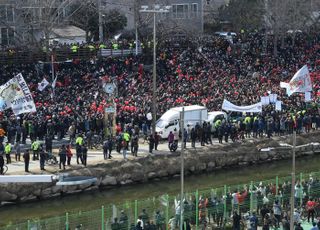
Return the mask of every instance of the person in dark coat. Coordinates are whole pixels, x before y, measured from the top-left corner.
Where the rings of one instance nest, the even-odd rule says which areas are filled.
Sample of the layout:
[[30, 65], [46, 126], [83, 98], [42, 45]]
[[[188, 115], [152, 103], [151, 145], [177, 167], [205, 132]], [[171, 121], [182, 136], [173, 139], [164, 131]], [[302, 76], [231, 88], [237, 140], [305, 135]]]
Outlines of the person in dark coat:
[[156, 131], [155, 136], [155, 150], [158, 150], [158, 147], [160, 140], [161, 137], [160, 136]]
[[29, 172], [29, 168], [30, 156], [30, 151], [28, 150], [27, 149], [23, 155], [25, 166], [25, 172]]
[[79, 158], [82, 164], [83, 163], [82, 148], [82, 146], [78, 144], [76, 146], [76, 152], [77, 164], [79, 164]]
[[64, 169], [65, 171], [66, 160], [67, 156], [66, 152], [66, 148], [65, 145], [62, 145], [59, 150], [59, 158], [60, 156], [59, 163], [59, 169], [61, 169], [62, 167], [60, 166], [63, 166], [63, 171]]
[[42, 147], [41, 146], [40, 153], [40, 170], [45, 170], [45, 165], [46, 155]]
[[224, 133], [224, 129], [223, 125], [222, 125], [218, 127], [218, 137], [219, 143], [223, 144], [222, 143]]
[[155, 141], [153, 136], [151, 133], [148, 139], [149, 145], [149, 152], [151, 155], [154, 148], [154, 145]]
[[0, 152], [0, 174], [1, 176], [4, 172], [4, 158], [3, 157], [4, 153], [2, 152]]
[[45, 137], [45, 149], [48, 154], [52, 154], [52, 136], [51, 136], [47, 134]]
[[190, 135], [191, 139], [191, 145], [194, 149], [195, 148], [195, 144], [197, 136], [196, 135], [195, 129], [193, 128], [192, 127]]
[[82, 150], [83, 164], [85, 166], [87, 166], [87, 157], [88, 149], [86, 145], [86, 144], [82, 146]]

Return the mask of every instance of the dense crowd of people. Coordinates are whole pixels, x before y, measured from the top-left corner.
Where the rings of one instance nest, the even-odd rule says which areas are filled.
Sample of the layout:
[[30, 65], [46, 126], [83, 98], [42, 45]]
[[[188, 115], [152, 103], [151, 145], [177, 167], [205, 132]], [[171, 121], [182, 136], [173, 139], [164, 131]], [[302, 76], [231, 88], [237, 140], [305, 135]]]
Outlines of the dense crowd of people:
[[[194, 195], [185, 198], [183, 202], [183, 219], [185, 224], [184, 229], [192, 229], [192, 226], [198, 224], [200, 229], [205, 229], [209, 227], [213, 229], [232, 229], [236, 230], [240, 229], [257, 230], [260, 226], [263, 230], [276, 229], [290, 230], [290, 203], [291, 181], [285, 181], [281, 184], [262, 182], [253, 186], [244, 185], [226, 192], [215, 190], [208, 192], [199, 193], [199, 199], [197, 200]], [[296, 181], [294, 197], [295, 197], [294, 222], [295, 230], [301, 230], [303, 224], [308, 223], [315, 230], [320, 228], [319, 213], [320, 209], [319, 196], [320, 180], [311, 174], [307, 180]], [[143, 205], [136, 223], [132, 223], [130, 229], [134, 230], [158, 230], [165, 229], [167, 224], [170, 230], [178, 229], [180, 224], [181, 207], [179, 199], [174, 201], [170, 201], [169, 212], [175, 214], [166, 218], [166, 211], [159, 209], [145, 209]], [[112, 221], [111, 228], [113, 230], [127, 229], [130, 220], [126, 211], [122, 210], [119, 216]]]
[[[320, 74], [318, 65], [319, 59], [319, 34], [309, 35], [301, 34], [297, 37], [294, 47], [288, 40], [284, 47], [279, 47], [279, 53], [277, 57], [273, 57], [271, 52], [273, 45], [270, 40], [266, 52], [263, 47], [264, 37], [258, 33], [253, 33], [242, 37], [233, 44], [221, 38], [203, 38], [196, 41], [197, 47], [202, 46], [201, 52], [192, 48], [187, 48], [180, 50], [168, 42], [160, 50], [158, 61], [158, 80], [157, 85], [158, 117], [170, 108], [181, 105], [201, 104], [206, 106], [211, 111], [221, 110], [221, 105], [224, 98], [238, 105], [247, 105], [260, 101], [260, 97], [272, 93], [276, 93], [282, 102], [284, 107], [282, 112], [275, 112], [273, 106], [266, 106], [259, 116], [266, 122], [268, 117], [279, 123], [281, 119], [289, 120], [296, 116], [296, 125], [300, 124], [299, 119], [311, 120], [319, 125], [319, 121], [317, 105]], [[58, 78], [53, 99], [49, 87], [43, 92], [37, 91], [37, 84], [45, 77], [50, 79], [50, 66], [38, 64], [32, 65], [16, 65], [4, 66], [0, 71], [2, 84], [19, 72], [23, 74], [31, 89], [37, 106], [37, 113], [21, 116], [19, 121], [8, 112], [2, 113], [3, 118], [3, 126], [8, 133], [14, 132], [16, 123], [29, 127], [28, 123], [33, 122], [35, 135], [39, 138], [43, 138], [47, 131], [59, 133], [59, 137], [63, 137], [72, 123], [76, 125], [76, 130], [101, 132], [103, 128], [104, 109], [110, 102], [106, 98], [101, 86], [106, 82], [116, 81], [118, 89], [118, 96], [115, 100], [117, 107], [117, 122], [124, 128], [125, 124], [137, 125], [141, 129], [144, 122], [148, 122], [145, 115], [150, 112], [152, 103], [151, 73], [144, 69], [139, 57], [129, 57], [121, 58], [109, 58], [101, 60], [82, 61], [77, 59], [70, 63], [57, 63], [55, 74]], [[308, 64], [312, 77], [314, 87], [313, 96], [313, 103], [306, 105], [300, 93], [290, 97], [285, 96], [285, 90], [281, 89], [279, 85], [280, 81], [288, 81], [303, 64]]]
[[[232, 41], [219, 37], [206, 37], [190, 40], [169, 40], [162, 42], [158, 49], [157, 70], [157, 118], [170, 108], [183, 105], [204, 105], [211, 111], [220, 111], [223, 99], [227, 99], [236, 105], [247, 105], [261, 101], [260, 97], [275, 93], [282, 102], [282, 111], [276, 111], [274, 104], [264, 106], [262, 114], [230, 114], [229, 119], [222, 120], [213, 124], [203, 123], [185, 130], [185, 142], [189, 140], [194, 144], [197, 139], [203, 144], [210, 143], [212, 133], [222, 143], [224, 139], [227, 143], [229, 138], [234, 141], [248, 137], [256, 137], [288, 134], [295, 130], [299, 133], [319, 129], [320, 119], [318, 105], [320, 93], [320, 68], [319, 45], [320, 35], [316, 33], [296, 33], [294, 44], [289, 34], [278, 47], [278, 55], [274, 56], [273, 38], [266, 39], [263, 33], [253, 32], [254, 33], [241, 34]], [[121, 148], [128, 149], [129, 142], [137, 149], [136, 139], [132, 142], [131, 137], [139, 135], [139, 129], [152, 144], [150, 152], [154, 149], [159, 141], [157, 136], [149, 136], [151, 120], [147, 116], [152, 107], [152, 73], [144, 64], [145, 56], [136, 56], [97, 58], [93, 56], [87, 61], [75, 58], [70, 62], [61, 62], [53, 64], [54, 74], [57, 79], [54, 90], [50, 85], [43, 92], [36, 89], [44, 77], [52, 83], [51, 65], [47, 63], [21, 64], [4, 64], [0, 70], [0, 84], [3, 84], [17, 74], [22, 73], [32, 93], [37, 109], [37, 113], [14, 116], [10, 110], [0, 112], [1, 128], [0, 137], [3, 141], [5, 136], [11, 145], [18, 143], [25, 144], [28, 137], [32, 141], [43, 140], [47, 137], [61, 139], [68, 135], [72, 142], [80, 133], [88, 139], [88, 147], [91, 148], [91, 139], [95, 134], [103, 137], [104, 140], [110, 140], [113, 147], [118, 143], [123, 143], [123, 133], [129, 133], [129, 140], [125, 140], [127, 146]], [[307, 63], [309, 68], [313, 85], [312, 102], [305, 102], [303, 94], [296, 93], [288, 98], [284, 89], [280, 89], [280, 81], [288, 82], [297, 70]], [[104, 109], [112, 105], [116, 103], [116, 132], [119, 137], [114, 139], [105, 135], [104, 129], [105, 125], [104, 116]], [[109, 97], [104, 91], [104, 84], [114, 82], [117, 88], [114, 97]]]

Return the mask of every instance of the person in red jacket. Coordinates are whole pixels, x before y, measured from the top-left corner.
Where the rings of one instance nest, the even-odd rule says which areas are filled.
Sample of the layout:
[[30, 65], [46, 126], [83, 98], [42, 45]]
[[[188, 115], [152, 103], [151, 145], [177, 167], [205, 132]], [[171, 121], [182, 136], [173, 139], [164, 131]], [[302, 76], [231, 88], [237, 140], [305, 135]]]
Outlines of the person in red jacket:
[[315, 210], [316, 202], [312, 200], [314, 199], [310, 198], [309, 199], [306, 205], [307, 210], [308, 214], [308, 221], [310, 224], [310, 216], [312, 219], [312, 223], [314, 222], [314, 218]]
[[67, 145], [66, 151], [67, 153], [67, 164], [69, 167], [71, 163], [71, 159], [73, 155], [71, 149], [71, 145]]

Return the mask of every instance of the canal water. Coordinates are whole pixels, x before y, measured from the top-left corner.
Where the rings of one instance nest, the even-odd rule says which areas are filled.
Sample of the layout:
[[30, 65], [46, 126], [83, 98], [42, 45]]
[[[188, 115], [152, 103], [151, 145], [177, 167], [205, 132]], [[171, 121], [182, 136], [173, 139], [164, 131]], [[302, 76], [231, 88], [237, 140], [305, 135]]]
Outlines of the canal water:
[[[118, 188], [66, 196], [43, 201], [38, 201], [15, 205], [4, 206], [0, 208], [0, 225], [19, 222], [29, 219], [36, 219], [62, 215], [66, 212], [72, 213], [72, 212], [98, 209], [103, 205], [107, 206], [108, 204], [117, 203], [121, 203], [128, 200], [143, 199], [149, 197], [156, 197], [164, 194], [175, 195], [179, 193], [180, 189], [179, 177], [168, 180], [157, 181], [144, 184], [137, 184], [129, 186], [118, 187]], [[187, 176], [185, 179], [185, 190], [188, 192], [195, 191], [196, 189], [203, 190], [210, 188], [216, 188], [225, 185], [237, 184], [263, 180], [274, 178], [277, 176], [286, 176], [290, 175], [291, 169], [291, 160], [282, 160], [275, 162], [251, 166], [243, 166], [220, 170], [207, 174]], [[320, 160], [320, 156], [314, 156], [296, 159], [296, 169], [297, 173], [307, 173], [320, 171], [319, 164]]]

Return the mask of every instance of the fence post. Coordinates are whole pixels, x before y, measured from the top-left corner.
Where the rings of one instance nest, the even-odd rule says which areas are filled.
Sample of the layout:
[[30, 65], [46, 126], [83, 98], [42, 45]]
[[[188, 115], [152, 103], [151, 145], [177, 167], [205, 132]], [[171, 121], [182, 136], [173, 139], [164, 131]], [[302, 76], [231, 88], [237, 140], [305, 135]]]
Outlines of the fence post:
[[300, 194], [300, 206], [302, 206], [303, 198], [303, 189], [302, 185], [303, 173], [300, 173], [300, 188], [302, 192], [300, 192], [299, 196]]
[[196, 190], [196, 230], [198, 230], [198, 226], [199, 222], [198, 224], [199, 216], [199, 197], [198, 190]]
[[138, 216], [138, 203], [136, 199], [135, 202], [135, 215], [134, 213], [135, 218], [134, 223], [137, 221], [138, 217], [137, 214]]
[[251, 181], [250, 185], [249, 189], [250, 187], [250, 212], [252, 215], [253, 207], [253, 181]]
[[223, 219], [224, 221], [226, 219], [227, 213], [227, 206], [226, 202], [227, 194], [227, 187], [228, 186], [224, 185], [224, 201], [223, 199], [224, 204]]
[[27, 223], [27, 230], [30, 230], [30, 220], [28, 220]]
[[166, 198], [166, 217], [165, 215], [166, 220], [165, 224], [166, 228], [166, 230], [168, 230], [169, 215], [169, 196], [167, 193]]
[[69, 226], [68, 213], [66, 213], [66, 223], [65, 224], [66, 230], [69, 230]]
[[104, 221], [105, 223], [104, 218], [104, 206], [102, 206], [101, 209], [101, 230], [104, 230], [105, 228], [105, 226]]
[[276, 177], [276, 197], [278, 197], [278, 192], [279, 182], [278, 178], [279, 179], [277, 175]]

